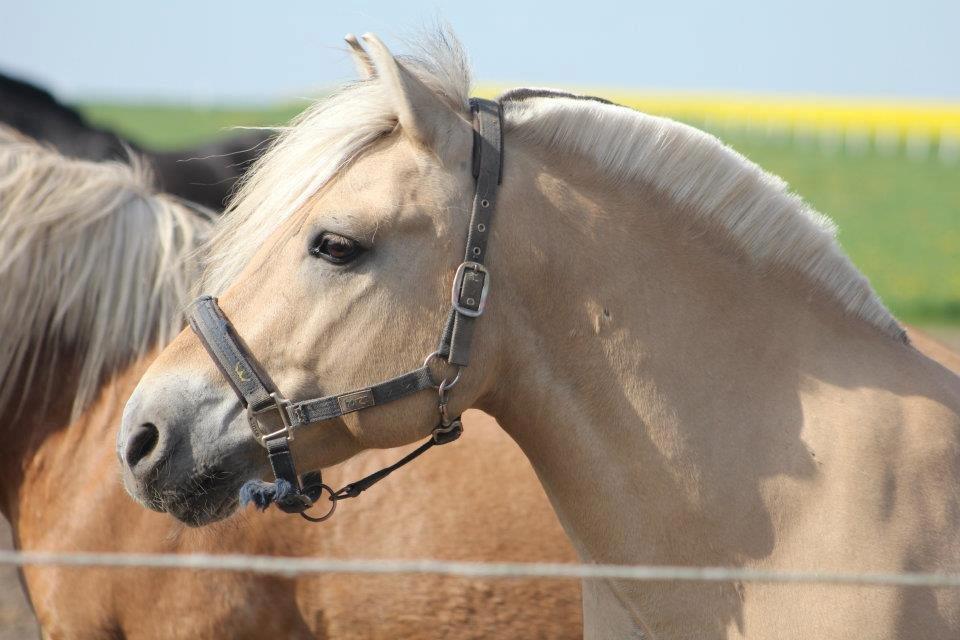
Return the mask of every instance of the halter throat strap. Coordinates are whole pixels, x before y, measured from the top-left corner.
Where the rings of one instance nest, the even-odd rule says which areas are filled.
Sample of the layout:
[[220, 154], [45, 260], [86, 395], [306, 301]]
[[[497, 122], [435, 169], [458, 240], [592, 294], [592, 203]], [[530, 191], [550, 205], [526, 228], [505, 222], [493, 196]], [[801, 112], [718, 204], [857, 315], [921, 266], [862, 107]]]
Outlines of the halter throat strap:
[[[470, 103], [473, 120], [473, 172], [476, 184], [464, 258], [455, 274], [451, 294], [451, 307], [437, 350], [426, 358], [422, 366], [394, 378], [353, 391], [300, 401], [287, 400], [281, 393], [212, 296], [201, 295], [187, 311], [189, 324], [246, 409], [250, 427], [258, 441], [265, 447], [277, 482], [269, 500], [285, 511], [300, 514], [312, 521], [323, 521], [332, 514], [338, 500], [354, 497], [436, 445], [453, 441], [461, 434], [462, 426], [459, 416], [451, 420], [447, 415], [447, 394], [460, 378], [462, 368], [468, 365], [476, 321], [484, 312], [490, 287], [490, 275], [484, 264], [491, 223], [502, 175], [502, 122], [499, 102], [473, 98]], [[335, 491], [323, 483], [319, 471], [299, 476], [290, 445], [296, 429], [390, 402], [430, 388], [439, 389], [440, 423], [429, 440], [395, 464]], [[441, 358], [458, 369], [454, 379], [435, 382], [429, 365], [433, 358]], [[324, 492], [328, 491], [332, 504], [326, 515], [316, 518], [304, 514]], [[280, 493], [280, 486], [291, 488]]]

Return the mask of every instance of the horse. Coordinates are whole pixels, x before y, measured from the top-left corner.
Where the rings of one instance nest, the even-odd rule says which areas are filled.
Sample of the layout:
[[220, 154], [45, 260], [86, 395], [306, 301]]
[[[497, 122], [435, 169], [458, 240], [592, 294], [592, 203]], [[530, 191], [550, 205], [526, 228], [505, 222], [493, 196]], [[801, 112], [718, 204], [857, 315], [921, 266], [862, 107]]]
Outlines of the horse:
[[[123, 405], [158, 350], [182, 325], [182, 312], [211, 223], [207, 213], [156, 190], [144, 161], [95, 163], [67, 158], [0, 126], [0, 322], [4, 340], [0, 345], [0, 510], [11, 523], [17, 548], [29, 550], [255, 554], [262, 555], [407, 558], [444, 557], [453, 560], [573, 561], [574, 555], [537, 481], [516, 445], [483, 414], [468, 416], [473, 437], [450, 447], [450, 455], [428, 458], [370, 494], [372, 502], [340, 511], [338, 520], [322, 528], [277, 514], [254, 518], [239, 516], [211, 530], [186, 529], [170, 517], [143, 510], [126, 495], [118, 479], [112, 448]], [[238, 573], [26, 567], [21, 578], [46, 638], [210, 639], [223, 638], [419, 638], [426, 623], [443, 637], [575, 638], [581, 636], [580, 591], [575, 581], [469, 581], [439, 577], [317, 576], [295, 580]], [[363, 473], [395, 453], [379, 453], [368, 459], [352, 461], [330, 477]], [[488, 472], [491, 481], [481, 487], [474, 478]]]
[[[434, 457], [371, 494], [376, 503], [359, 503], [360, 512], [344, 510], [324, 529], [310, 528], [275, 513], [230, 524], [209, 535], [171, 525], [168, 519], [135, 506], [111, 476], [112, 456], [104, 445], [114, 440], [119, 408], [154, 355], [126, 345], [123, 351], [132, 361], [105, 366], [92, 400], [70, 405], [72, 390], [61, 393], [60, 401], [24, 423], [8, 409], [0, 452], [0, 511], [13, 520], [21, 548], [118, 551], [275, 553], [401, 556], [406, 548], [419, 549], [426, 533], [408, 534], [409, 522], [429, 529], [429, 539], [455, 541], [454, 549], [429, 549], [428, 555], [467, 559], [572, 560], [572, 553], [536, 481], [518, 451], [488, 418], [478, 413], [467, 417], [469, 436], [449, 449], [451, 456]], [[418, 637], [427, 618], [438, 635], [457, 637], [575, 638], [580, 634], [579, 592], [572, 583], [527, 583], [506, 593], [502, 584], [481, 581], [465, 588], [453, 580], [335, 577], [327, 580], [300, 580], [294, 587], [282, 580], [226, 575], [181, 575], [144, 569], [133, 572], [69, 569], [30, 569], [24, 582], [47, 638], [178, 638], [251, 637], [258, 631], [289, 637], [366, 638]], [[132, 180], [129, 168], [67, 162], [0, 127], [0, 156], [5, 175], [16, 143], [22, 145], [16, 155], [36, 155], [73, 171], [86, 182], [91, 175], [117, 173], [116, 182], [132, 193], [152, 194], [148, 180]], [[509, 489], [509, 500], [488, 518], [486, 510], [463, 514], [474, 498], [469, 482], [486, 470]], [[45, 380], [58, 370], [74, 368], [69, 359], [39, 353], [34, 379]], [[960, 358], [941, 345], [911, 330], [915, 343], [960, 369]], [[81, 296], [96, 297], [97, 286], [118, 279], [113, 273], [73, 281]], [[352, 462], [337, 475], [356, 476], [385, 463], [389, 453], [367, 461]], [[435, 506], [450, 517], [423, 522], [417, 513], [432, 505], [425, 497], [446, 486]], [[28, 324], [2, 325], [5, 336], [35, 343], [22, 349], [37, 352], [36, 337], [19, 334]], [[182, 216], [176, 225], [193, 226], [197, 242], [209, 232], [203, 216]], [[11, 246], [9, 210], [0, 231], [0, 246]], [[89, 214], [75, 216], [81, 223], [97, 210], [74, 198], [73, 205]], [[4, 376], [4, 387], [27, 389], [18, 375]], [[260, 609], [239, 618], [234, 613], [244, 601]], [[158, 237], [158, 225], [139, 226], [147, 240]], [[93, 250], [82, 233], [71, 239], [79, 249]], [[117, 250], [114, 242], [91, 253], [102, 257]], [[71, 251], [60, 247], [44, 256], [44, 262]], [[25, 407], [42, 406], [40, 393], [24, 402]], [[365, 541], [362, 549], [345, 549], [351, 538]], [[332, 526], [337, 549], [324, 543]], [[410, 592], [423, 602], [422, 608], [410, 607]], [[14, 281], [9, 262], [0, 273]], [[27, 204], [19, 215], [35, 210], [37, 204]], [[391, 512], [391, 523], [383, 523], [382, 512]], [[67, 220], [49, 220], [51, 230]], [[443, 612], [439, 620], [426, 614], [431, 611]], [[483, 556], [470, 552], [479, 543]], [[27, 185], [34, 178], [9, 182]], [[82, 603], [74, 595], [83, 589]], [[413, 501], [400, 494], [420, 496]], [[109, 216], [126, 215], [119, 209]]]
[[263, 151], [273, 136], [273, 132], [265, 130], [247, 130], [223, 139], [205, 143], [194, 148], [165, 151], [150, 150], [122, 137], [115, 132], [93, 125], [77, 110], [59, 101], [48, 92], [25, 81], [0, 73], [0, 121], [35, 139], [52, 145], [67, 156], [98, 161], [113, 160], [126, 161], [132, 151], [151, 165], [161, 190], [174, 194], [218, 211], [223, 208], [225, 200], [242, 174]]
[[[262, 479], [272, 472], [263, 448], [306, 469], [325, 469], [366, 449], [388, 448], [454, 432], [460, 412], [476, 407], [492, 415], [529, 458], [581, 561], [594, 563], [736, 567], [833, 572], [957, 571], [960, 559], [960, 380], [910, 345], [905, 332], [839, 246], [833, 225], [759, 167], [695, 128], [587, 96], [542, 89], [515, 89], [492, 101], [469, 102], [469, 71], [453, 35], [426, 42], [422, 56], [396, 59], [378, 38], [367, 34], [361, 47], [372, 73], [312, 107], [281, 136], [249, 179], [214, 239], [203, 281], [208, 292], [190, 310], [191, 324], [155, 359], [127, 403], [118, 439], [124, 485], [141, 504], [200, 527], [233, 513], [241, 486], [258, 502], [296, 511], [319, 499], [315, 473], [290, 483], [292, 464], [278, 470], [270, 495]], [[960, 631], [960, 592], [926, 587], [839, 588], [823, 584], [788, 587], [750, 583], [645, 582], [609, 579], [583, 585], [586, 637], [719, 638], [956, 638]], [[196, 492], [197, 470], [219, 474]], [[225, 368], [227, 348], [235, 349], [236, 370]], [[253, 394], [273, 395], [274, 406], [253, 401]]]

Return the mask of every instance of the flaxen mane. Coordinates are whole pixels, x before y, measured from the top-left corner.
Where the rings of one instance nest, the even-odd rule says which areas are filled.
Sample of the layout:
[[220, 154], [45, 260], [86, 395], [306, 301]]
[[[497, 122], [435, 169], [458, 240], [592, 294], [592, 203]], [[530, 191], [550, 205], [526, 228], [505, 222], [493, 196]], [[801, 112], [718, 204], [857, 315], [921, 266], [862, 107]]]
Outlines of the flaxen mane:
[[595, 164], [600, 178], [615, 188], [626, 183], [638, 183], [675, 203], [680, 210], [693, 212], [697, 222], [725, 236], [739, 253], [751, 259], [760, 269], [785, 270], [806, 276], [852, 315], [861, 318], [892, 337], [903, 340], [906, 333], [876, 295], [865, 276], [848, 259], [836, 239], [836, 227], [830, 219], [809, 207], [801, 198], [789, 192], [783, 180], [768, 173], [709, 134], [665, 118], [656, 117], [604, 101], [548, 91], [522, 89], [502, 95], [507, 132], [552, 154], [564, 154]]
[[[837, 244], [834, 224], [787, 190], [785, 183], [702, 131], [667, 119], [652, 116], [596, 98], [542, 89], [517, 89], [502, 96], [506, 140], [518, 139], [541, 148], [552, 156], [567, 155], [596, 168], [598, 178], [614, 186], [633, 183], [654, 191], [730, 242], [735, 250], [766, 271], [787, 270], [809, 278], [811, 284], [835, 299], [846, 312], [862, 319], [894, 338], [905, 339], [903, 330]], [[395, 107], [375, 77], [346, 87], [313, 105], [289, 128], [256, 167], [234, 200], [232, 215], [214, 241], [207, 284], [215, 291], [223, 290], [273, 231], [347, 163], [396, 126]], [[403, 64], [462, 113], [467, 113], [470, 77], [464, 54], [454, 37], [444, 34], [427, 42], [418, 58], [402, 58]]]
[[[0, 411], [8, 409], [30, 388], [40, 384], [75, 389], [74, 416], [93, 398], [103, 376], [157, 345], [166, 344], [182, 327], [182, 310], [195, 277], [189, 258], [208, 233], [209, 218], [175, 198], [156, 193], [145, 165], [134, 157], [130, 163], [71, 160], [5, 127], [0, 127], [0, 283]], [[51, 372], [42, 380], [37, 375], [60, 354], [68, 354], [76, 364], [74, 370]]]

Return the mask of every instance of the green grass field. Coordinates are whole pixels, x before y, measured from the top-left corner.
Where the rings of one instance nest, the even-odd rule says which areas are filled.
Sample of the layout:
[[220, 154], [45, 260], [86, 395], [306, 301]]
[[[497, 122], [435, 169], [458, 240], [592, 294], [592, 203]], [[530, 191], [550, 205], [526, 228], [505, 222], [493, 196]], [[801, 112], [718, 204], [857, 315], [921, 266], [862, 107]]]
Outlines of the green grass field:
[[[934, 160], [916, 161], [907, 159], [902, 153], [886, 157], [875, 152], [858, 155], [824, 152], [814, 141], [807, 144], [742, 132], [720, 132], [720, 138], [768, 170], [788, 180], [792, 189], [839, 224], [841, 242], [854, 261], [869, 277], [885, 301], [904, 322], [960, 325], [960, 165], [947, 166]], [[243, 125], [250, 126], [284, 124], [303, 105], [284, 105], [266, 109], [216, 109], [164, 106], [89, 104], [83, 109], [93, 121], [116, 128], [133, 139], [158, 148], [173, 148], [228, 134], [230, 126]]]

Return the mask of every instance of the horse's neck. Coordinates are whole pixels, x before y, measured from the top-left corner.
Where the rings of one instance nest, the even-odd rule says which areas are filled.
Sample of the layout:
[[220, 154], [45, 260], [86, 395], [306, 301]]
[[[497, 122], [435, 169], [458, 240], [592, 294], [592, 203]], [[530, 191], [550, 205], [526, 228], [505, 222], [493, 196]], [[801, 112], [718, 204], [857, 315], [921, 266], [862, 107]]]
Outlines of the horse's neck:
[[0, 422], [0, 438], [3, 442], [0, 452], [0, 511], [11, 521], [15, 520], [19, 497], [30, 460], [50, 433], [54, 432], [68, 422], [75, 393], [76, 377], [68, 374], [52, 377], [57, 371], [66, 372], [73, 371], [73, 358], [61, 353], [57, 358], [45, 360], [51, 366], [40, 366], [33, 374], [30, 385], [14, 396]]
[[[822, 382], [817, 401], [829, 399], [831, 385], [883, 385], [891, 364], [911, 349], [858, 320], [849, 320], [827, 296], [809, 295], [810, 286], [799, 278], [762, 276], [717, 244], [678, 223], [680, 215], [655, 210], [659, 203], [609, 204], [570, 191], [557, 198], [554, 189], [549, 203], [568, 202], [597, 219], [555, 218], [561, 233], [551, 234], [542, 219], [551, 206], [528, 196], [530, 204], [511, 209], [511, 233], [501, 235], [509, 291], [501, 284], [495, 313], [510, 313], [514, 305], [525, 310], [506, 325], [500, 384], [482, 403], [514, 437], [534, 465], [579, 553], [589, 561], [717, 566], [742, 564], [769, 556], [776, 535], [762, 494], [767, 480], [810, 478], [817, 463], [801, 435], [809, 405], [808, 389]], [[549, 272], [549, 286], [512, 274]], [[536, 251], [519, 245], [536, 237]], [[526, 220], [537, 233], [522, 232]], [[722, 597], [735, 603], [735, 591]]]
[[[114, 481], [113, 437], [126, 399], [151, 359], [146, 357], [104, 379], [97, 394], [83, 413], [76, 420], [71, 420], [77, 377], [69, 374], [77, 369], [71, 357], [63, 356], [52, 360], [37, 373], [38, 384], [27, 392], [18, 413], [16, 403], [12, 403], [9, 415], [0, 425], [0, 436], [5, 444], [0, 449], [0, 509], [16, 526], [24, 501], [37, 501], [50, 505], [69, 496], [72, 478], [88, 477], [90, 469], [99, 469], [106, 483]], [[54, 376], [50, 389], [45, 383], [49, 374]]]

